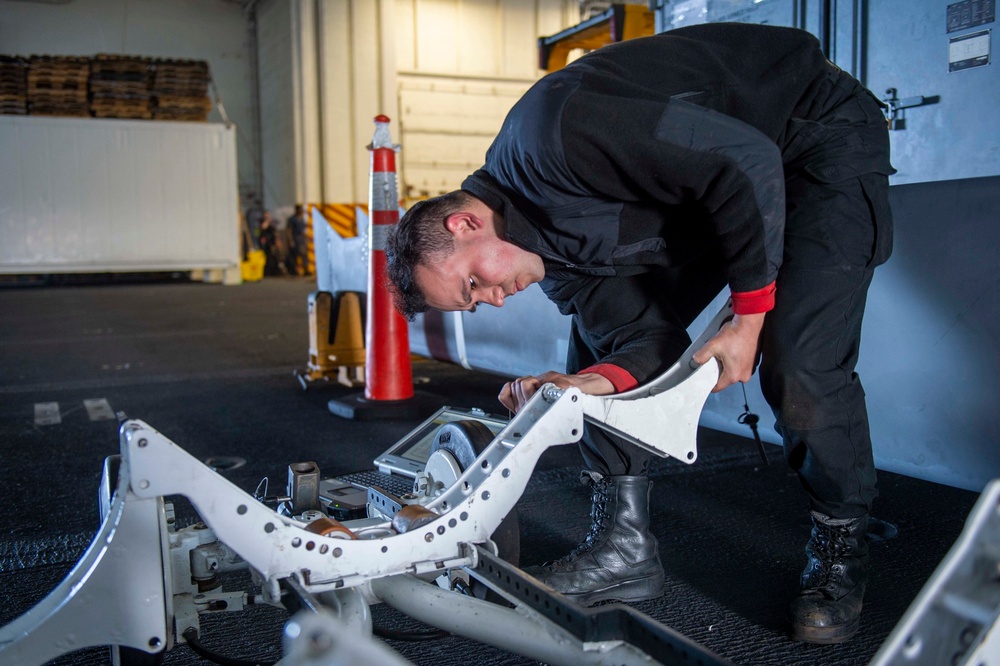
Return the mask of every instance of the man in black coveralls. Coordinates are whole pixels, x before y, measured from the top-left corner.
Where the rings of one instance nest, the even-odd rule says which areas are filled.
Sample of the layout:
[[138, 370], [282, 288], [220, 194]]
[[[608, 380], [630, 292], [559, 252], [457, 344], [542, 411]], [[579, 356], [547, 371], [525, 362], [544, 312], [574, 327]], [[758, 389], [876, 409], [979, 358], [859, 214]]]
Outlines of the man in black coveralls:
[[[728, 283], [735, 316], [694, 356], [701, 364], [715, 357], [723, 367], [716, 390], [749, 379], [759, 359], [762, 390], [774, 413], [788, 464], [796, 471], [809, 498], [813, 525], [800, 592], [789, 607], [793, 638], [820, 643], [843, 642], [857, 631], [867, 577], [866, 529], [877, 487], [864, 395], [856, 366], [865, 301], [873, 270], [891, 254], [892, 223], [887, 198], [890, 164], [887, 126], [878, 101], [861, 84], [826, 60], [816, 39], [802, 30], [757, 25], [708, 23], [600, 48], [537, 82], [512, 109], [480, 168], [455, 192], [413, 205], [388, 238], [389, 274], [399, 310], [408, 317], [428, 309], [473, 311], [481, 302], [497, 306], [535, 281], [573, 322], [566, 374], [552, 372], [517, 379], [502, 387], [500, 401], [515, 411], [546, 381], [600, 395], [626, 391], [669, 368], [690, 342], [684, 329]], [[572, 553], [535, 571], [536, 578], [586, 605], [609, 599], [632, 601], [659, 597], [665, 580], [654, 537], [649, 533], [648, 453], [593, 427], [580, 445], [593, 495], [591, 532]]]

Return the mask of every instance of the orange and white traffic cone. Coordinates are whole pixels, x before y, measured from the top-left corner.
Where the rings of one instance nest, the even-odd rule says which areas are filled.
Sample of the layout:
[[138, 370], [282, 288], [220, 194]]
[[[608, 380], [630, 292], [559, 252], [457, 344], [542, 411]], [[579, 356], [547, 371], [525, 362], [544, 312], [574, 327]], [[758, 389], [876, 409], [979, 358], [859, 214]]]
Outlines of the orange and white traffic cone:
[[369, 196], [369, 268], [367, 302], [365, 394], [330, 401], [328, 407], [334, 414], [356, 420], [369, 420], [377, 418], [415, 418], [428, 409], [428, 396], [416, 396], [413, 386], [407, 323], [394, 307], [392, 297], [387, 285], [385, 247], [387, 235], [399, 218], [399, 202], [396, 177], [395, 154], [400, 146], [392, 144], [388, 117], [379, 114], [374, 120], [376, 129], [370, 146], [371, 160]]

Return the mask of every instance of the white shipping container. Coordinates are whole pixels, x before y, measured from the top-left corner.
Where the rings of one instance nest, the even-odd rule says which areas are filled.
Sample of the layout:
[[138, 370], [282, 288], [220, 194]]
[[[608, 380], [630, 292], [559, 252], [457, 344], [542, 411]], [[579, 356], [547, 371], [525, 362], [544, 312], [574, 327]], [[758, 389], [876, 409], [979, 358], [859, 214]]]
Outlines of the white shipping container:
[[219, 124], [131, 120], [0, 116], [0, 274], [92, 272], [133, 272], [214, 269], [227, 270], [227, 281], [238, 280], [241, 238], [238, 195], [235, 128]]

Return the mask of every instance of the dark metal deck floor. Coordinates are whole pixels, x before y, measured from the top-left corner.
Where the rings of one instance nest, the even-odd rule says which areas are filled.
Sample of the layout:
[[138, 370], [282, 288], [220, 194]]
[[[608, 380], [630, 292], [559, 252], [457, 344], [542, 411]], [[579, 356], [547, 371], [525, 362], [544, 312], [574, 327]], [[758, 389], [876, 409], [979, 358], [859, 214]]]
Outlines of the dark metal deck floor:
[[[180, 283], [0, 288], [0, 483], [5, 501], [0, 506], [0, 589], [5, 590], [0, 625], [12, 620], [48, 594], [84, 552], [99, 524], [96, 494], [103, 459], [119, 451], [115, 421], [90, 421], [83, 400], [104, 398], [114, 410], [145, 421], [200, 459], [234, 455], [247, 463], [224, 474], [250, 492], [264, 476], [283, 487], [288, 462], [316, 460], [326, 476], [370, 468], [372, 458], [419, 421], [353, 422], [330, 415], [326, 402], [354, 391], [333, 384], [303, 392], [291, 372], [305, 364], [308, 351], [306, 297], [315, 284], [300, 280], [268, 280], [236, 287]], [[770, 466], [763, 467], [750, 440], [703, 429], [698, 463], [690, 467], [667, 459], [654, 464], [653, 524], [669, 579], [664, 597], [635, 607], [738, 664], [864, 664], [869, 661], [958, 535], [978, 494], [887, 473], [881, 474], [877, 515], [899, 527], [897, 538], [873, 546], [871, 580], [860, 633], [846, 645], [823, 647], [792, 642], [784, 635], [783, 611], [794, 590], [807, 534], [804, 497], [773, 447]], [[586, 524], [589, 499], [577, 480], [577, 458], [570, 446], [547, 451], [520, 503], [523, 566], [563, 554], [576, 543]], [[284, 610], [255, 606], [243, 614], [222, 614], [202, 620], [204, 643], [229, 657], [277, 660]], [[498, 411], [499, 378], [436, 362], [415, 362], [414, 375], [445, 404]], [[415, 664], [526, 664], [534, 662], [454, 636], [432, 643], [391, 643]], [[57, 660], [66, 664], [108, 664], [107, 649], [88, 649]], [[34, 405], [58, 401], [61, 423], [36, 426]], [[406, 629], [414, 623], [381, 604], [373, 608], [376, 622]], [[184, 645], [166, 654], [165, 664], [204, 663]]]

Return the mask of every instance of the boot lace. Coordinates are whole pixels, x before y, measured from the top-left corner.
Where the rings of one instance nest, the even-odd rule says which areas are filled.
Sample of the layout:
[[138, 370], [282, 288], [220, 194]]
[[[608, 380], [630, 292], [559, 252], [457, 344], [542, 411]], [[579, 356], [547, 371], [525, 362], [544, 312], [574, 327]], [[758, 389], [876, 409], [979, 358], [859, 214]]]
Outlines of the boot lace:
[[590, 551], [600, 544], [601, 538], [608, 528], [610, 515], [606, 508], [609, 502], [608, 484], [602, 480], [601, 482], [594, 482], [592, 487], [593, 497], [592, 495], [591, 523], [589, 529], [582, 542], [578, 545], [568, 554], [556, 560], [554, 564], [566, 564], [572, 562], [580, 556]]
[[817, 556], [811, 580], [811, 587], [832, 590], [838, 585], [836, 579], [844, 572], [843, 560], [850, 551], [850, 547], [847, 540], [850, 535], [850, 528], [845, 525], [829, 525], [816, 521], [816, 527], [810, 548]]

